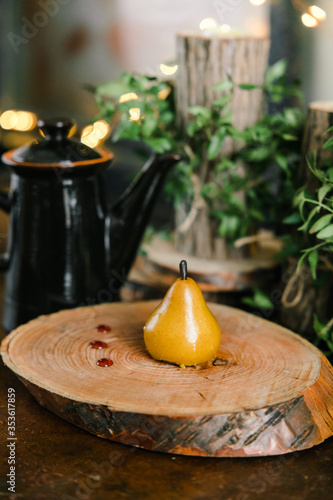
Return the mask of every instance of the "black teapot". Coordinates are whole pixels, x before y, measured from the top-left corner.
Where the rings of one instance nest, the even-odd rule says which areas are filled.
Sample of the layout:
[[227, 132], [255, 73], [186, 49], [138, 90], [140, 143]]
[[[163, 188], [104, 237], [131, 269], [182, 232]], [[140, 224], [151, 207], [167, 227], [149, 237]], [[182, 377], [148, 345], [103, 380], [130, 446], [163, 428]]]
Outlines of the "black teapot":
[[31, 145], [7, 152], [2, 157], [3, 162], [11, 167], [11, 187], [9, 193], [0, 192], [0, 207], [10, 214], [10, 218], [7, 253], [0, 259], [0, 268], [6, 273], [3, 321], [3, 327], [7, 331], [41, 314], [46, 314], [62, 309], [95, 303], [119, 300], [119, 293], [133, 262], [152, 208], [169, 167], [181, 159], [177, 154], [156, 154], [151, 157], [118, 201], [110, 208], [106, 183], [106, 173], [113, 156], [111, 152], [94, 150], [75, 140], [67, 138], [73, 123], [68, 120], [53, 120], [37, 123], [45, 139]]

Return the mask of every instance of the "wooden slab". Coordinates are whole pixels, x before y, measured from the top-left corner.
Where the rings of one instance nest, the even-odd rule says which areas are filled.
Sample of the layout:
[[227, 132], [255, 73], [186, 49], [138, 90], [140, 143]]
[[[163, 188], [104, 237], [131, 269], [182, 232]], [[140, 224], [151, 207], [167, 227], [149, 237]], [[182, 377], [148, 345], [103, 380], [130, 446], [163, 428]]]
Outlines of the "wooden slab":
[[[302, 338], [283, 328], [247, 313], [225, 306], [209, 304], [221, 325], [222, 337], [221, 347], [215, 360], [200, 366], [183, 369], [170, 364], [154, 361], [145, 350], [142, 329], [144, 323], [157, 301], [129, 304], [123, 303], [105, 304], [65, 311], [38, 318], [18, 328], [5, 338], [1, 346], [1, 353], [5, 364], [19, 376], [40, 404], [67, 420], [101, 437], [157, 451], [202, 456], [258, 456], [279, 454], [312, 447], [333, 434], [333, 369], [322, 353]], [[96, 339], [107, 343], [107, 348], [100, 350], [90, 349], [89, 344]], [[113, 365], [105, 368], [96, 365], [97, 360], [104, 357], [113, 359]], [[109, 325], [112, 329], [107, 333], [97, 333], [95, 327], [101, 324]]]
[[239, 291], [247, 290], [254, 286], [258, 286], [268, 282], [275, 274], [279, 262], [273, 257], [281, 248], [281, 243], [278, 239], [271, 237], [257, 246], [257, 250], [255, 254], [246, 258], [216, 260], [210, 259], [204, 259], [184, 254], [176, 250], [173, 242], [160, 239], [157, 235], [150, 243], [142, 246], [146, 255], [137, 258], [129, 276], [129, 280], [164, 291], [168, 289], [179, 275], [179, 262], [185, 258], [191, 271], [191, 277], [199, 284], [202, 292], [214, 292]]

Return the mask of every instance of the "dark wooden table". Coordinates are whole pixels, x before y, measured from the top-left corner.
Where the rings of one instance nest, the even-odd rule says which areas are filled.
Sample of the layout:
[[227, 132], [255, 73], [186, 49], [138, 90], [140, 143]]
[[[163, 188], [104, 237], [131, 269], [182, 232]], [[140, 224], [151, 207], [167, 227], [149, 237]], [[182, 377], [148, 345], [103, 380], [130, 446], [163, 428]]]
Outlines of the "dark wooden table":
[[[36, 500], [87, 500], [124, 499], [147, 500], [203, 500], [212, 499], [235, 500], [267, 499], [292, 500], [328, 500], [333, 498], [333, 438], [312, 449], [283, 456], [260, 458], [211, 459], [154, 453], [100, 439], [64, 421], [40, 407], [16, 376], [5, 367], [0, 361], [1, 397], [1, 471], [0, 498]], [[8, 493], [7, 476], [9, 472], [7, 440], [8, 435], [7, 420], [7, 399], [8, 387], [16, 390], [16, 494]]]

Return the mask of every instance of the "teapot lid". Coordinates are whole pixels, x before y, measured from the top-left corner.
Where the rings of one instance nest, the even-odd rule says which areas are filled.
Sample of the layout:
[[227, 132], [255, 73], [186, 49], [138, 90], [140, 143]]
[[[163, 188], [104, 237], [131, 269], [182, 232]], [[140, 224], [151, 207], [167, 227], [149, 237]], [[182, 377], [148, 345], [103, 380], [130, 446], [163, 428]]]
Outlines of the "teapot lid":
[[36, 141], [28, 146], [24, 146], [14, 150], [9, 151], [3, 155], [3, 161], [10, 165], [37, 167], [58, 167], [71, 168], [77, 166], [90, 166], [111, 160], [113, 156], [112, 152], [104, 151], [97, 151], [84, 144], [77, 140], [68, 137], [70, 131], [74, 124], [73, 120], [60, 119], [38, 120], [37, 125], [43, 138], [39, 141]]

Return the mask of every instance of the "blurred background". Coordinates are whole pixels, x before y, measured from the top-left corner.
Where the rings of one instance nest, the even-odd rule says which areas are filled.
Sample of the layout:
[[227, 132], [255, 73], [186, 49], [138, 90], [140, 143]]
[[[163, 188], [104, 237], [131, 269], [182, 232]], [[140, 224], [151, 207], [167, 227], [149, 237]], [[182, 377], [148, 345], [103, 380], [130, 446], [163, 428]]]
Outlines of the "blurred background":
[[[330, 61], [333, 50], [333, 0], [56, 0], [0, 0], [1, 15], [0, 20], [1, 43], [0, 48], [0, 152], [18, 147], [39, 137], [36, 126], [38, 118], [61, 116], [73, 118], [77, 124], [75, 136], [92, 147], [101, 145], [110, 138], [110, 124], [96, 119], [98, 111], [93, 94], [86, 90], [86, 86], [95, 86], [117, 78], [124, 70], [174, 80], [177, 71], [176, 50], [176, 33], [222, 30], [227, 35], [231, 33], [253, 37], [271, 37], [269, 61], [270, 65], [283, 58], [288, 61], [288, 80], [300, 80], [305, 99], [302, 106], [305, 112], [309, 101], [320, 100], [333, 101], [333, 66]], [[150, 150], [133, 151], [118, 145], [111, 145], [116, 157], [108, 178], [111, 201], [117, 197], [150, 154]], [[160, 228], [172, 221], [172, 206], [162, 197], [154, 210], [153, 225]], [[7, 216], [0, 212], [0, 246], [2, 251], [6, 245]], [[3, 166], [0, 170], [0, 185], [9, 187], [9, 171]], [[98, 139], [91, 143], [91, 135]]]
[[[284, 57], [289, 61], [289, 79], [301, 79], [305, 96], [304, 109], [310, 100], [333, 100], [333, 67], [330, 62], [333, 45], [333, 2], [329, 0], [314, 0], [315, 4], [301, 0], [93, 0], [0, 0], [1, 11], [0, 22], [1, 31], [0, 86], [0, 151], [20, 146], [38, 136], [36, 125], [37, 117], [70, 116], [78, 123], [77, 136], [87, 136], [86, 126], [92, 122], [98, 110], [93, 95], [84, 89], [85, 84], [96, 85], [118, 77], [122, 71], [132, 71], [172, 79], [177, 69], [175, 58], [175, 35], [180, 32], [199, 31], [219, 25], [245, 35], [271, 37], [270, 64]], [[123, 179], [138, 168], [134, 157], [128, 164], [129, 171], [121, 167]], [[102, 139], [108, 136], [108, 131], [102, 123], [99, 133]], [[116, 185], [115, 190], [121, 190], [124, 185]], [[121, 163], [121, 159], [114, 165], [116, 170]]]
[[[329, 0], [315, 0], [316, 6], [323, 10], [313, 10], [312, 2], [296, 0], [112, 0], [45, 0], [1, 0], [1, 38], [0, 107], [2, 114], [9, 109], [22, 110], [44, 115], [63, 114], [73, 116], [82, 124], [91, 120], [96, 110], [93, 97], [81, 87], [87, 83], [95, 85], [117, 77], [124, 70], [163, 76], [160, 65], [175, 62], [175, 34], [182, 31], [198, 31], [202, 21], [208, 18], [245, 34], [256, 35], [270, 35], [272, 39], [271, 62], [284, 56], [288, 59], [295, 75], [302, 79], [306, 100], [328, 100], [333, 98], [333, 67], [329, 62], [333, 47], [333, 2]], [[27, 117], [22, 116], [18, 128], [27, 129], [34, 124]], [[3, 130], [14, 124], [15, 118], [7, 123], [4, 116], [0, 121]]]

